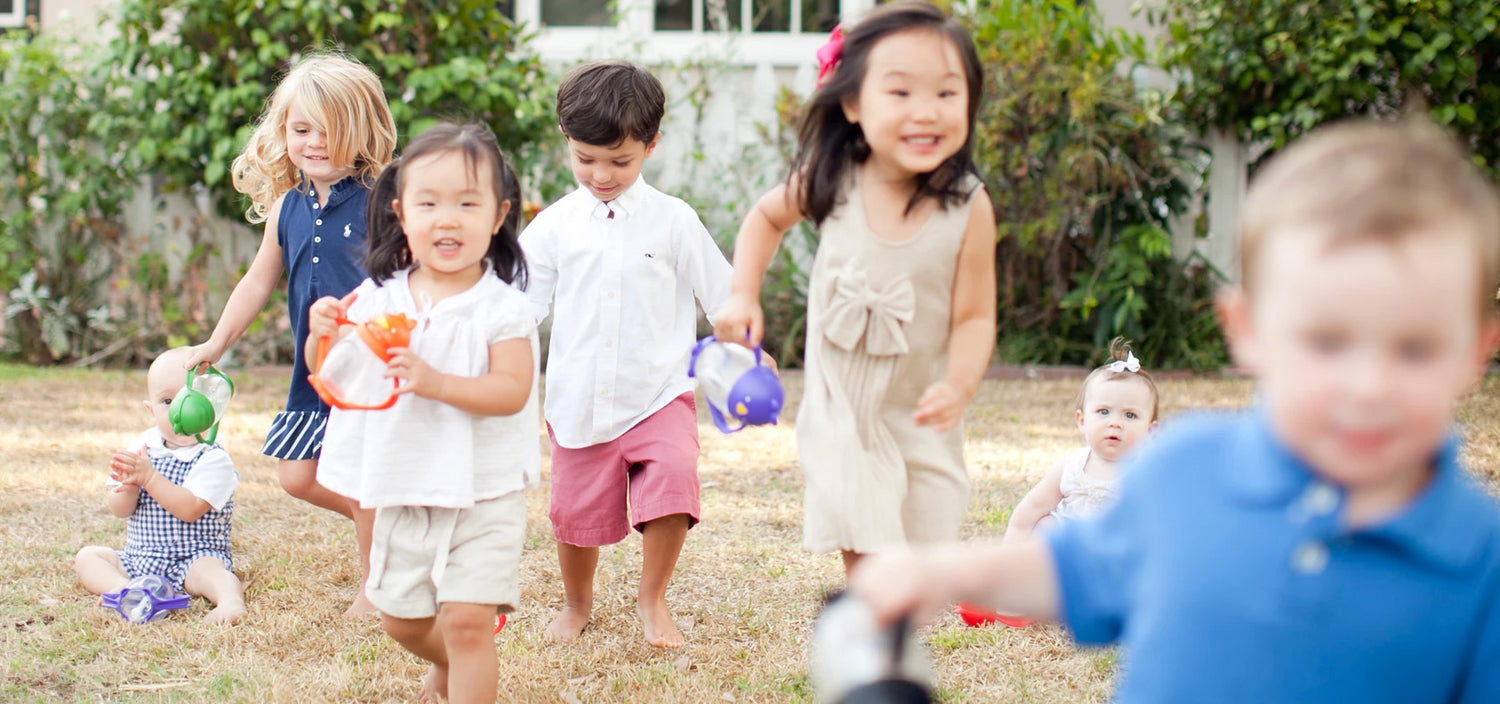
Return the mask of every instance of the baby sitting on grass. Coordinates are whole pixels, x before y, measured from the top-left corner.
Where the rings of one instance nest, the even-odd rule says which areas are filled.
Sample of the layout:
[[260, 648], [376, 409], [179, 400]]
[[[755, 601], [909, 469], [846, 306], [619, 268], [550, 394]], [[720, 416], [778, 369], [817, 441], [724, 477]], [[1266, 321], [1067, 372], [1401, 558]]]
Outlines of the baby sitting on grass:
[[110, 464], [107, 504], [112, 513], [127, 520], [126, 546], [121, 552], [104, 546], [86, 546], [78, 552], [73, 565], [84, 587], [95, 595], [118, 591], [139, 575], [160, 575], [178, 591], [208, 599], [216, 607], [203, 618], [208, 622], [235, 622], [246, 613], [241, 584], [232, 572], [230, 542], [233, 493], [239, 480], [231, 458], [222, 447], [175, 433], [168, 418], [168, 407], [185, 382], [183, 370], [190, 348], [176, 348], [159, 355], [148, 370], [146, 409], [153, 422], [132, 447], [115, 453]]

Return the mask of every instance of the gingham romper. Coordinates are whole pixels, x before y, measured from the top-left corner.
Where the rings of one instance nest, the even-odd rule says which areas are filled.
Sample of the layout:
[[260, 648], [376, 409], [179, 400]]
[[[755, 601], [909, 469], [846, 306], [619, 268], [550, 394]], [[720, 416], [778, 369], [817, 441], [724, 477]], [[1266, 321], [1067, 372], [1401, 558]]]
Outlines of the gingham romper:
[[[230, 556], [231, 523], [234, 501], [232, 497], [221, 510], [212, 508], [193, 523], [185, 522], [174, 516], [147, 493], [141, 491], [135, 511], [127, 522], [126, 547], [118, 555], [131, 578], [151, 573], [164, 577], [181, 593], [187, 570], [200, 557], [216, 557], [232, 572], [233, 567]], [[170, 452], [149, 454], [155, 472], [180, 487], [203, 453], [216, 446], [201, 444], [191, 460], [180, 460]]]

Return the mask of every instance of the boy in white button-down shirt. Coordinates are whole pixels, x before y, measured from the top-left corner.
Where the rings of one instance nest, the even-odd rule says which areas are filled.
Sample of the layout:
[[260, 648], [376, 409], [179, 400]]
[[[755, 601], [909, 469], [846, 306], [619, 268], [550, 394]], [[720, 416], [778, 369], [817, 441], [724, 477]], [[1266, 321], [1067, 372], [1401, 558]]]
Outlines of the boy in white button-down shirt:
[[688, 529], [699, 520], [697, 415], [687, 365], [696, 334], [697, 304], [712, 315], [728, 297], [731, 266], [690, 206], [649, 186], [639, 172], [656, 145], [666, 100], [662, 85], [646, 70], [618, 60], [581, 65], [566, 77], [557, 94], [557, 112], [579, 188], [540, 212], [521, 237], [530, 275], [527, 291], [539, 323], [551, 310], [553, 317], [546, 377], [545, 415], [552, 443], [550, 512], [565, 589], [565, 607], [545, 630], [548, 641], [567, 642], [577, 637], [589, 621], [599, 546], [623, 541], [632, 526], [643, 534], [643, 564], [637, 608], [648, 643], [670, 649], [684, 645], [684, 637], [673, 621], [664, 596]]

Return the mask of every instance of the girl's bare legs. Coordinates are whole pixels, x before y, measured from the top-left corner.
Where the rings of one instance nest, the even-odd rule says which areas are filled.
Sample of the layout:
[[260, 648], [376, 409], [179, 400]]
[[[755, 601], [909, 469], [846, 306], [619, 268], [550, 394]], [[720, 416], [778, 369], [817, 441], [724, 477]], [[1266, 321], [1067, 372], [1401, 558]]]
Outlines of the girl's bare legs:
[[128, 585], [130, 579], [115, 550], [102, 546], [88, 546], [81, 549], [75, 556], [74, 569], [85, 589], [94, 594], [114, 593]]
[[368, 599], [365, 591], [370, 571], [370, 558], [375, 510], [361, 508], [356, 500], [349, 499], [348, 504], [353, 517], [361, 568], [360, 588], [354, 601], [342, 615], [346, 618], [361, 618], [375, 615], [378, 611]]
[[185, 575], [184, 588], [187, 593], [205, 598], [216, 606], [204, 619], [205, 622], [218, 623], [233, 623], [246, 614], [242, 585], [232, 572], [218, 559], [211, 557], [202, 557], [193, 562]]
[[637, 608], [648, 643], [656, 647], [677, 648], [685, 645], [685, 638], [673, 620], [665, 598], [666, 592], [689, 527], [689, 516], [685, 514], [674, 514], [650, 521], [643, 525], [643, 569], [639, 587]]
[[841, 554], [845, 570], [846, 582], [860, 560], [864, 554], [848, 550], [843, 550]]
[[435, 702], [439, 697], [455, 704], [470, 702], [493, 703], [497, 695], [498, 664], [492, 636], [496, 610], [495, 604], [445, 603], [440, 605], [437, 618], [401, 619], [382, 614], [381, 619], [387, 633], [410, 652], [432, 663], [418, 699], [425, 703]]
[[353, 518], [348, 499], [328, 489], [316, 481], [317, 459], [296, 460], [280, 459], [278, 463], [278, 478], [282, 487], [289, 495], [317, 506], [334, 512], [349, 518]]
[[547, 627], [543, 635], [548, 642], [566, 643], [575, 639], [582, 631], [588, 622], [591, 611], [595, 571], [600, 550], [596, 547], [585, 547], [557, 542], [560, 571], [564, 582], [565, 600], [563, 608]]
[[278, 464], [278, 478], [282, 487], [289, 495], [354, 520], [361, 565], [361, 577], [357, 594], [353, 602], [344, 613], [345, 618], [356, 618], [375, 614], [375, 609], [364, 594], [364, 587], [369, 568], [370, 529], [373, 523], [373, 511], [362, 526], [355, 510], [355, 503], [348, 498], [334, 492], [316, 481], [316, 476], [318, 461], [314, 459], [299, 460], [279, 459]]

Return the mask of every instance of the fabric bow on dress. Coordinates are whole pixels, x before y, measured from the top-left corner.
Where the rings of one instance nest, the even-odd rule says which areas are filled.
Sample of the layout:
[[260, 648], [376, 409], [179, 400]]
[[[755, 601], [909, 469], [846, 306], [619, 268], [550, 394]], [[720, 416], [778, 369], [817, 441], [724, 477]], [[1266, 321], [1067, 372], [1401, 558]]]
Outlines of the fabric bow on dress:
[[823, 317], [824, 336], [835, 345], [847, 351], [853, 351], [863, 337], [866, 353], [873, 356], [905, 355], [909, 350], [902, 325], [912, 319], [915, 312], [915, 290], [907, 277], [895, 278], [878, 290], [870, 285], [863, 271], [846, 269], [835, 277], [834, 288]]

